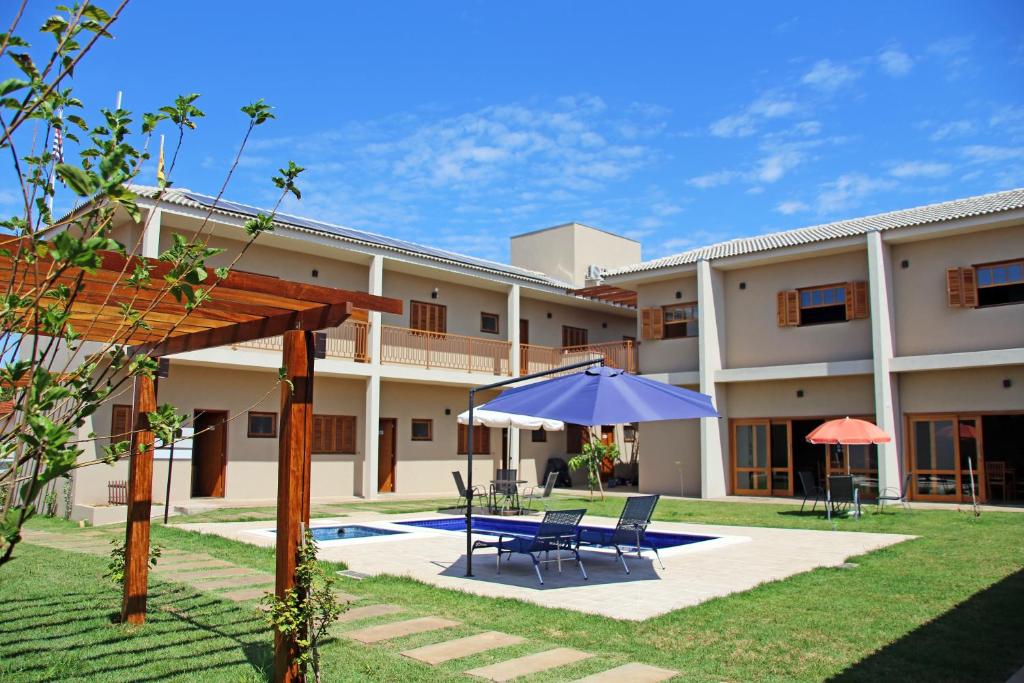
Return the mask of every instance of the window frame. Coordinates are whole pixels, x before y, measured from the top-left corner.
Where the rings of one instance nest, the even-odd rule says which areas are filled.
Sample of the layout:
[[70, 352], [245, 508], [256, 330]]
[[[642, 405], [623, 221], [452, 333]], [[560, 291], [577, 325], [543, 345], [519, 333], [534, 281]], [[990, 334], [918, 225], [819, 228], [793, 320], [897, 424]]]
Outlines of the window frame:
[[[589, 330], [586, 328], [568, 325], [562, 325], [562, 348], [577, 348], [584, 347], [589, 345]], [[566, 337], [574, 334], [582, 334], [583, 342], [578, 344], [566, 344]]]
[[[447, 305], [412, 299], [410, 299], [409, 318], [409, 329], [420, 334], [426, 334], [442, 336], [447, 334]], [[434, 317], [435, 322], [439, 324], [440, 330], [430, 329], [426, 327], [417, 327], [415, 323], [418, 322], [415, 311], [421, 307], [426, 311], [434, 310], [436, 314]], [[431, 317], [430, 315], [422, 316], [428, 325]]]
[[[799, 316], [798, 327], [815, 326], [825, 324], [830, 324], [848, 321], [847, 310], [847, 294], [848, 282], [836, 282], [827, 284], [796, 288]], [[838, 319], [821, 321], [805, 322], [804, 311], [826, 309], [841, 309], [842, 317]], [[828, 290], [833, 291], [834, 295], [838, 295], [842, 299], [831, 303], [810, 304], [805, 306], [803, 302], [805, 294], [811, 294], [813, 299], [813, 292], [820, 291], [824, 292]]]
[[[433, 419], [427, 418], [411, 418], [410, 429], [410, 437], [411, 441], [426, 442], [433, 441]], [[416, 436], [415, 429], [418, 424], [425, 424], [427, 427], [427, 436]]]
[[[109, 439], [109, 443], [112, 444], [127, 440], [131, 441], [132, 430], [132, 404], [112, 404], [111, 413], [111, 421]], [[117, 413], [120, 411], [127, 411], [127, 420], [126, 424], [127, 428], [127, 432], [115, 433], [117, 430]]]
[[[277, 412], [267, 411], [247, 411], [247, 438], [277, 438], [278, 434], [278, 416]], [[252, 427], [252, 417], [271, 417], [271, 433], [261, 433], [253, 432]]]
[[[1012, 305], [1024, 303], [1024, 299], [994, 303], [981, 303], [981, 295], [983, 290], [997, 290], [1001, 288], [1016, 287], [1024, 287], [1024, 257], [971, 265], [974, 272], [974, 288], [977, 293], [974, 308], [990, 308], [1007, 305]], [[1022, 279], [1003, 283], [996, 283], [982, 284], [982, 271], [1002, 267], [1016, 266], [1020, 266]]]
[[[473, 455], [491, 455], [491, 446], [490, 442], [491, 428], [481, 425], [474, 425], [473, 430], [480, 430], [474, 438], [474, 448], [479, 449], [474, 451]], [[466, 455], [468, 450], [467, 443], [469, 434], [467, 425], [459, 424], [457, 432], [457, 454], [462, 455]]]
[[[661, 306], [662, 316], [662, 326], [663, 330], [661, 339], [672, 339], [695, 338], [699, 337], [699, 313], [697, 301], [676, 303]], [[670, 321], [667, 314], [670, 309], [677, 309], [681, 309], [692, 308], [693, 317], [680, 320], [674, 320]], [[676, 329], [682, 325], [684, 328], [684, 334], [676, 335], [669, 333], [670, 327]], [[692, 322], [694, 325], [694, 333], [690, 335], [690, 328]]]
[[[489, 334], [500, 335], [500, 314], [480, 311], [480, 332]], [[485, 327], [484, 322], [485, 318], [493, 318], [494, 322], [494, 329], [490, 330]]]
[[634, 443], [636, 440], [636, 435], [638, 428], [636, 423], [623, 424], [623, 443]]

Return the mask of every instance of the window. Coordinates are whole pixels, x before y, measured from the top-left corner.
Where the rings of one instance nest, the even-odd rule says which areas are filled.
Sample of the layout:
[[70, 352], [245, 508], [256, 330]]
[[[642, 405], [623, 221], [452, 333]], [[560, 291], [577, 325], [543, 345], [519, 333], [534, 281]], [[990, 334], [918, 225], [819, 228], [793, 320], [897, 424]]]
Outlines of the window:
[[446, 332], [446, 306], [442, 305], [412, 300], [410, 304], [410, 329], [442, 334]]
[[115, 443], [131, 439], [132, 423], [131, 413], [132, 411], [132, 405], [116, 404], [112, 406], [110, 437], [110, 442]]
[[277, 435], [277, 414], [273, 412], [266, 412], [248, 411], [248, 421], [247, 436], [250, 438], [275, 438]]
[[432, 441], [432, 419], [419, 419], [413, 418], [411, 422], [411, 440], [416, 441]]
[[977, 300], [977, 305], [981, 307], [1024, 302], [1024, 259], [1007, 262], [976, 266]]
[[636, 441], [637, 425], [635, 424], [626, 424], [623, 428], [623, 438], [624, 442], [628, 443], [632, 443]]
[[[473, 451], [474, 455], [490, 455], [490, 428], [479, 425], [474, 427], [473, 438]], [[467, 454], [467, 447], [468, 431], [466, 425], [458, 424], [458, 454]]]
[[569, 326], [562, 326], [562, 347], [571, 347], [586, 346], [588, 343], [588, 329]]
[[869, 314], [867, 294], [867, 283], [862, 281], [853, 281], [778, 292], [777, 298], [777, 318], [779, 327], [794, 326], [805, 326], [868, 318]]
[[356, 437], [356, 417], [339, 415], [313, 415], [313, 427], [312, 452], [317, 453], [354, 454]]
[[531, 441], [535, 443], [542, 443], [547, 442], [547, 432], [542, 429], [537, 429], [532, 431], [531, 436]]
[[498, 314], [482, 312], [481, 315], [481, 332], [492, 334], [499, 334], [500, 328], [500, 319]]
[[662, 307], [663, 327], [663, 338], [673, 338], [694, 337], [698, 336], [697, 302], [688, 302], [690, 303], [676, 304]]

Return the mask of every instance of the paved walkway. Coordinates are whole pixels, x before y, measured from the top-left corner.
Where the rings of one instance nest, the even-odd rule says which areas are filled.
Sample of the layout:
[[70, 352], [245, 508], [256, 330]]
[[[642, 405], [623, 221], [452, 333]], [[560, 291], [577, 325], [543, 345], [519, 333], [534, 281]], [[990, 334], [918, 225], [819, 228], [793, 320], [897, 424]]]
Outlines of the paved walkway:
[[[236, 602], [256, 600], [273, 589], [273, 575], [233, 564], [206, 554], [165, 548], [153, 573], [164, 580], [182, 583]], [[427, 633], [445, 633], [462, 625], [459, 621], [433, 616], [408, 616], [404, 607], [387, 604], [368, 604], [343, 611], [331, 633], [368, 645], [380, 644], [390, 651], [394, 640]], [[406, 657], [433, 666], [483, 653], [529, 644], [528, 638], [494, 631], [485, 631], [472, 635], [455, 637], [400, 652]], [[592, 658], [593, 654], [569, 648], [554, 648], [507, 659], [466, 671], [466, 675], [492, 681], [509, 681], [532, 674], [550, 671]], [[56, 549], [102, 556], [109, 555], [113, 534], [97, 531], [58, 533], [31, 530], [24, 533], [25, 542]], [[653, 683], [670, 679], [678, 672], [638, 663], [631, 663], [600, 672], [579, 680], [594, 683], [610, 683], [627, 680], [638, 683]], [[337, 600], [351, 603], [358, 600], [357, 596], [335, 591]]]

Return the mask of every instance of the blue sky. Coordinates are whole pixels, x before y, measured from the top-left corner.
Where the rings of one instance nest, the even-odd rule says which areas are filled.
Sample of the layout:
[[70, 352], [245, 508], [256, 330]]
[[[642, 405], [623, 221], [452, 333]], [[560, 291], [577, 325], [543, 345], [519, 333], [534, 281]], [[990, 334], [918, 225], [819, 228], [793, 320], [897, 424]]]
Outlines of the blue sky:
[[75, 77], [80, 96], [93, 106], [111, 106], [118, 88], [132, 110], [150, 110], [182, 92], [199, 92], [207, 117], [189, 138], [175, 177], [177, 186], [214, 193], [243, 133], [239, 106], [261, 96], [276, 107], [277, 120], [261, 128], [226, 196], [263, 205], [273, 201], [269, 178], [288, 158], [306, 167], [303, 202], [287, 208], [296, 213], [506, 261], [509, 235], [574, 219], [641, 240], [648, 259], [722, 239], [812, 224], [1024, 185], [1024, 2], [747, 3], [467, 2], [346, 3], [158, 2], [135, 0], [109, 41]]

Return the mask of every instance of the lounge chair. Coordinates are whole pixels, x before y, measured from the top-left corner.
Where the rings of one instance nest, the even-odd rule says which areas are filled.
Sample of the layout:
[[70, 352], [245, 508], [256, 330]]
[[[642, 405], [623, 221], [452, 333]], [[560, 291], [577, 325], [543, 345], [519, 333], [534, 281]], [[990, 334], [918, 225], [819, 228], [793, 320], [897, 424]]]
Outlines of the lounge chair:
[[860, 515], [860, 508], [859, 493], [854, 483], [852, 475], [833, 475], [828, 478], [828, 487], [826, 501], [827, 516], [830, 523], [834, 514], [848, 509], [852, 506], [858, 519]]
[[[452, 475], [455, 481], [459, 497], [456, 507], [464, 507], [468, 502], [467, 490], [460, 471], [453, 471]], [[487, 498], [486, 490], [480, 485], [473, 485], [473, 497], [480, 498]], [[459, 504], [465, 501], [465, 504]]]
[[[538, 526], [536, 533], [532, 536], [501, 533], [496, 541], [474, 541], [471, 552], [482, 548], [495, 548], [497, 552], [497, 573], [500, 574], [500, 565], [502, 554], [506, 553], [510, 559], [514, 553], [530, 555], [540, 585], [544, 584], [540, 569], [540, 563], [556, 562], [561, 573], [562, 552], [567, 551], [572, 554], [579, 567], [584, 579], [588, 578], [578, 551], [579, 524], [586, 509], [548, 511]], [[549, 559], [552, 550], [556, 555], [555, 560]], [[545, 560], [540, 559], [540, 553], [545, 553]]]
[[812, 506], [812, 512], [815, 510], [817, 503], [823, 500], [825, 496], [825, 490], [818, 484], [814, 473], [808, 470], [801, 470], [798, 473], [804, 492], [804, 498], [800, 510], [802, 512], [807, 501], [814, 495], [814, 502]]
[[624, 557], [627, 551], [634, 550], [640, 559], [642, 550], [649, 550], [653, 551], [661, 567], [665, 569], [657, 547], [646, 540], [646, 530], [650, 523], [653, 512], [660, 498], [660, 495], [636, 496], [628, 498], [614, 530], [587, 530], [580, 532], [580, 545], [613, 546], [627, 574], [631, 573]]
[[894, 502], [898, 502], [905, 508], [912, 511], [908, 500], [908, 496], [913, 477], [909, 472], [904, 478], [901, 488], [897, 490], [892, 487], [888, 487], [880, 491], [876, 501], [879, 513], [883, 510], [886, 501]]
[[526, 502], [527, 509], [533, 510], [533, 502], [537, 500], [544, 500], [550, 498], [555, 483], [558, 475], [555, 471], [548, 474], [547, 480], [541, 492], [537, 493], [537, 486], [529, 487], [525, 488], [521, 499]]

